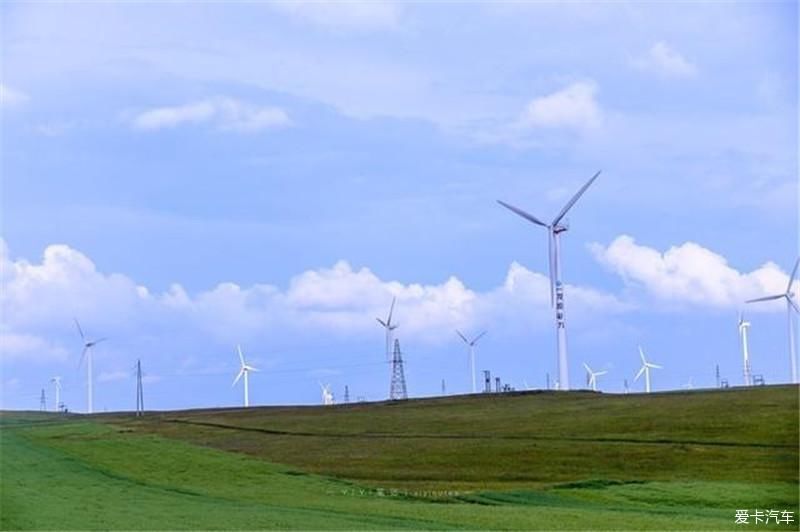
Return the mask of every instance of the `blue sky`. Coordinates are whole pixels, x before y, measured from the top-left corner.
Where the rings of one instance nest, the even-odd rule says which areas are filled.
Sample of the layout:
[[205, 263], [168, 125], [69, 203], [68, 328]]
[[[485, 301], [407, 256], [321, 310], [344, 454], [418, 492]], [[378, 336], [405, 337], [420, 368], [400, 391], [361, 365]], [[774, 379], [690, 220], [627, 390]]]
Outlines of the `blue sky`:
[[[741, 383], [741, 355], [736, 323], [742, 300], [784, 290], [798, 250], [797, 3], [609, 4], [211, 3], [29, 4], [9, 2], [2, 4], [2, 350], [2, 407], [38, 408], [39, 391], [54, 374], [62, 376], [67, 407], [85, 410], [85, 372], [77, 369], [81, 345], [71, 319], [76, 316], [90, 335], [111, 337], [95, 351], [96, 409], [128, 409], [134, 405], [133, 363], [143, 359], [148, 408], [174, 408], [241, 404], [241, 389], [230, 387], [237, 369], [236, 343], [262, 371], [251, 378], [252, 404], [320, 402], [318, 381], [329, 382], [339, 400], [347, 383], [353, 396], [384, 399], [390, 386], [378, 317], [395, 295], [410, 395], [436, 394], [444, 377], [450, 392], [468, 391], [470, 380], [465, 350], [452, 330], [490, 331], [477, 347], [478, 363], [514, 386], [541, 387], [556, 371], [555, 340], [547, 284], [546, 234], [496, 205], [500, 198], [549, 219], [598, 168], [604, 173], [569, 214], [571, 228], [562, 240], [572, 388], [585, 383], [581, 363], [610, 371], [598, 381], [605, 391], [618, 392], [638, 369], [637, 344], [666, 368], [652, 376], [655, 390], [713, 384], [715, 363], [732, 383]], [[790, 379], [785, 310], [779, 304], [748, 307], [754, 372], [773, 383]]]

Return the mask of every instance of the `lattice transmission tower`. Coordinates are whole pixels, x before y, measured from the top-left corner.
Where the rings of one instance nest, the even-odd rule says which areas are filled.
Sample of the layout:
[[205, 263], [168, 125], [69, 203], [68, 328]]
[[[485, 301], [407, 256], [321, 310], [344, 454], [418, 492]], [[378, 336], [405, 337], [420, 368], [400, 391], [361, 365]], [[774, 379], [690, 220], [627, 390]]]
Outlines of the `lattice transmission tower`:
[[400, 348], [399, 340], [395, 339], [394, 344], [394, 349], [392, 363], [392, 373], [389, 400], [403, 400], [407, 399], [407, 391], [404, 373], [402, 355]]

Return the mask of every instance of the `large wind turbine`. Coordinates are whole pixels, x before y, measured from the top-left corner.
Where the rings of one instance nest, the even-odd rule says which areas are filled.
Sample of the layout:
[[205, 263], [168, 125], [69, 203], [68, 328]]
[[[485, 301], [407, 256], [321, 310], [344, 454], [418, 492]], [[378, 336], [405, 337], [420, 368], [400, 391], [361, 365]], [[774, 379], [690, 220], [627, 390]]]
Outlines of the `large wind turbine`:
[[87, 363], [87, 384], [88, 392], [87, 413], [93, 413], [93, 391], [92, 368], [92, 348], [97, 344], [108, 339], [104, 337], [96, 340], [87, 340], [77, 319], [74, 319], [78, 331], [81, 337], [83, 344], [83, 348], [78, 368], [82, 364], [85, 356]]
[[663, 369], [662, 366], [651, 363], [646, 360], [643, 349], [639, 345], [639, 350], [641, 359], [643, 364], [641, 368], [633, 380], [637, 380], [644, 372], [646, 383], [646, 393], [650, 393], [651, 391], [650, 369]]
[[792, 311], [800, 313], [800, 309], [793, 300], [795, 294], [791, 291], [794, 280], [800, 264], [800, 257], [796, 262], [788, 283], [786, 291], [780, 294], [763, 297], [746, 301], [746, 303], [750, 303], [774, 300], [785, 298], [787, 306], [788, 336], [789, 336], [789, 354], [791, 363], [792, 377], [792, 383], [798, 383], [797, 370], [797, 357], [795, 345], [794, 326]]
[[62, 387], [61, 384], [61, 376], [56, 376], [50, 379], [53, 384], [54, 382], [55, 394], [55, 406], [54, 411], [58, 412], [60, 409], [60, 392]]
[[393, 297], [389, 313], [387, 319], [384, 321], [379, 318], [375, 318], [385, 330], [386, 334], [386, 359], [387, 363], [391, 359], [392, 353], [392, 331], [399, 326], [396, 324], [392, 324], [393, 309], [396, 301], [396, 297]]
[[471, 366], [472, 386], [472, 391], [473, 395], [477, 391], [476, 386], [475, 359], [474, 354], [474, 347], [478, 340], [485, 335], [487, 331], [484, 331], [479, 334], [470, 341], [459, 331], [457, 330], [455, 331], [468, 347], [469, 354]]
[[594, 372], [586, 363], [582, 363], [587, 372], [587, 380], [589, 385], [593, 391], [597, 391], [597, 377], [606, 374], [607, 372], [606, 370], [598, 372]]
[[548, 248], [551, 306], [555, 307], [558, 358], [559, 384], [559, 390], [569, 390], [569, 380], [566, 338], [566, 327], [564, 311], [564, 293], [561, 279], [560, 234], [568, 230], [568, 224], [561, 223], [567, 213], [601, 173], [599, 170], [568, 202], [550, 224], [545, 223], [534, 216], [518, 208], [499, 200], [498, 203], [520, 216], [533, 223], [545, 227], [548, 231]]
[[251, 366], [246, 363], [242, 353], [241, 347], [237, 344], [237, 349], [241, 365], [240, 370], [233, 382], [232, 386], [235, 386], [241, 377], [244, 376], [244, 406], [249, 408], [249, 371], [260, 371], [256, 368]]
[[751, 325], [750, 322], [744, 320], [742, 313], [740, 313], [739, 316], [738, 328], [742, 345], [743, 357], [743, 366], [744, 386], [752, 386], [752, 381], [751, 368], [749, 355], [747, 331]]

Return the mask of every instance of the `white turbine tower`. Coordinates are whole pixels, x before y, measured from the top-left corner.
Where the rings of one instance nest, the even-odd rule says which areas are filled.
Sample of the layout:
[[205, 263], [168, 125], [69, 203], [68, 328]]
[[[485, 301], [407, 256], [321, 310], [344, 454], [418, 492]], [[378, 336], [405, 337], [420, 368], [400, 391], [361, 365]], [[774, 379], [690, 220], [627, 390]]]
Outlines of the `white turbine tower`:
[[241, 365], [240, 370], [233, 382], [232, 386], [235, 386], [241, 377], [244, 376], [244, 406], [249, 408], [249, 372], [254, 371], [259, 372], [257, 368], [251, 366], [246, 363], [242, 353], [241, 347], [237, 344], [237, 349]]
[[379, 318], [375, 318], [385, 330], [386, 336], [386, 361], [388, 362], [392, 356], [392, 331], [400, 325], [392, 324], [393, 309], [397, 298], [393, 297], [389, 313], [387, 319], [384, 321]]
[[607, 372], [606, 370], [598, 372], [594, 372], [586, 363], [583, 363], [584, 368], [586, 369], [587, 375], [587, 383], [593, 391], [597, 391], [597, 377], [606, 374]]
[[476, 393], [476, 381], [475, 364], [474, 347], [478, 340], [485, 335], [487, 331], [484, 331], [479, 334], [470, 341], [459, 331], [457, 330], [455, 331], [468, 347], [469, 354], [471, 367], [472, 387], [472, 394]]
[[795, 294], [791, 291], [800, 262], [800, 257], [796, 262], [788, 283], [786, 291], [780, 294], [763, 297], [746, 301], [746, 303], [751, 303], [774, 300], [785, 298], [787, 306], [788, 336], [789, 336], [789, 354], [791, 363], [792, 377], [792, 383], [798, 383], [797, 368], [797, 358], [794, 333], [794, 323], [792, 311], [800, 313], [800, 309], [793, 300]]
[[566, 326], [564, 310], [564, 292], [561, 277], [560, 234], [568, 230], [568, 224], [561, 223], [567, 213], [601, 173], [599, 170], [568, 202], [550, 224], [545, 223], [534, 216], [518, 208], [499, 200], [498, 203], [520, 216], [533, 223], [545, 227], [548, 231], [548, 248], [551, 306], [555, 309], [557, 341], [559, 384], [559, 390], [569, 390], [569, 382], [568, 361], [566, 339]]
[[662, 366], [651, 363], [646, 360], [643, 349], [639, 345], [639, 350], [641, 359], [643, 364], [642, 367], [637, 374], [634, 380], [638, 380], [638, 379], [644, 372], [646, 383], [646, 393], [650, 393], [651, 391], [650, 369], [663, 369]]
[[92, 350], [95, 345], [108, 339], [104, 337], [96, 340], [87, 340], [77, 319], [74, 319], [78, 331], [81, 337], [83, 344], [83, 348], [78, 367], [79, 369], [82, 364], [85, 357], [87, 361], [87, 387], [88, 391], [87, 410], [89, 414], [93, 413], [93, 390], [92, 367]]
[[60, 392], [62, 388], [61, 381], [61, 376], [56, 376], [52, 378], [51, 377], [51, 381], [54, 385], [55, 391], [55, 406], [54, 411], [58, 412], [60, 409]]
[[327, 406], [335, 404], [334, 398], [332, 393], [330, 390], [330, 384], [323, 385], [322, 383], [319, 383], [322, 392], [322, 396], [323, 404]]
[[738, 328], [742, 345], [743, 357], [743, 366], [744, 386], [752, 386], [752, 375], [749, 355], [748, 338], [748, 330], [751, 325], [750, 322], [744, 320], [742, 313], [740, 313], [739, 316]]

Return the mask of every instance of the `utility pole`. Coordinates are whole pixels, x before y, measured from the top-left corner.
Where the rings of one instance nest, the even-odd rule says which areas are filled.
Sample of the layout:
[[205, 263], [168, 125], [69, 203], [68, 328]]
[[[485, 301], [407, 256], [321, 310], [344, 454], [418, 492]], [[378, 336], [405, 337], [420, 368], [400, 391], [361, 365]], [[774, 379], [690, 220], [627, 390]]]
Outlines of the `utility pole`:
[[141, 369], [141, 362], [137, 358], [137, 379], [136, 402], [136, 417], [142, 416], [144, 411], [143, 398], [142, 374]]
[[46, 411], [46, 404], [45, 389], [43, 388], [41, 389], [40, 404], [40, 411]]

